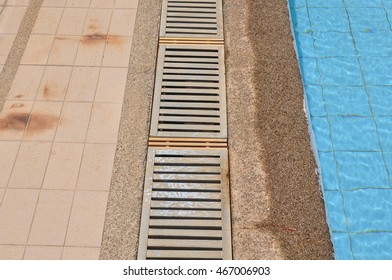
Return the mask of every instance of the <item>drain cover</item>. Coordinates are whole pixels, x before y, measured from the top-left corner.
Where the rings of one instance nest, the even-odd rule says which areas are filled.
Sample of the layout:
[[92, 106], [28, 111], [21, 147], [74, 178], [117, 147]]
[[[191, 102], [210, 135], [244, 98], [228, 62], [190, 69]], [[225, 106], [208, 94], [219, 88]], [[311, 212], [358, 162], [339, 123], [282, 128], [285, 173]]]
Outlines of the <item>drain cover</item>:
[[228, 162], [227, 149], [163, 149], [149, 148], [145, 184], [140, 238], [139, 242], [138, 259], [231, 259], [231, 253], [230, 198], [228, 180]]
[[198, 38], [219, 39], [223, 38], [222, 0], [164, 0], [163, 4], [161, 24], [160, 37], [181, 38]]
[[161, 45], [159, 50], [154, 98], [150, 136], [177, 137], [227, 138], [225, 81], [223, 50], [222, 46], [188, 46]]

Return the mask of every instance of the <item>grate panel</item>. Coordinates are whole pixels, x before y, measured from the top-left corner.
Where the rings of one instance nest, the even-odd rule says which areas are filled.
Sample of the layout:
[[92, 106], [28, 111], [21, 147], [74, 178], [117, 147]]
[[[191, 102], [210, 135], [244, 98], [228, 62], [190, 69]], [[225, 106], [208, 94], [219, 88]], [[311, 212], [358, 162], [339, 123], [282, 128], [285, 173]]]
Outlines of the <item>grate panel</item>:
[[138, 259], [231, 259], [230, 210], [228, 174], [228, 157], [226, 149], [203, 150], [197, 149], [165, 149], [149, 148], [144, 192], [142, 218], [139, 244]]
[[225, 82], [224, 62], [223, 53], [223, 47], [219, 46], [185, 46], [161, 45], [159, 50], [158, 59], [153, 111], [150, 135], [160, 137], [201, 138], [227, 138]]
[[163, 5], [161, 21], [160, 38], [170, 38], [217, 39], [223, 39], [222, 0], [164, 0]]

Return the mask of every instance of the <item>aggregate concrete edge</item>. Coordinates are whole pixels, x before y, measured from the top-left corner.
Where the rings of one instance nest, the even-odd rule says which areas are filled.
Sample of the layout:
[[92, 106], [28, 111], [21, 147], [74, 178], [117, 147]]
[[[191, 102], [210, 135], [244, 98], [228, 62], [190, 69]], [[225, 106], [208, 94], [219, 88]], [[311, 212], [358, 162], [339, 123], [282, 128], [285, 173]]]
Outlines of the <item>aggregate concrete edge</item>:
[[37, 18], [40, 9], [42, 4], [43, 0], [31, 0], [28, 6], [20, 26], [17, 34], [10, 51], [3, 69], [0, 74], [0, 112], [2, 111], [6, 97], [10, 89], [18, 68], [29, 38], [33, 27]]
[[254, 85], [257, 93], [256, 105], [257, 133], [262, 145], [262, 154], [261, 158], [266, 176], [265, 181], [267, 193], [270, 198], [271, 206], [268, 220], [258, 224], [258, 226], [271, 232], [279, 241], [279, 245], [286, 259], [333, 259], [333, 250], [327, 223], [323, 198], [316, 171], [317, 167], [312, 147], [308, 122], [304, 108], [304, 92], [293, 41], [287, 0], [267, 1], [268, 0], [256, 1], [248, 0], [247, 8], [249, 12], [248, 31], [255, 57]]
[[141, 212], [149, 130], [151, 108], [155, 75], [155, 65], [158, 43], [159, 24], [161, 9], [161, 0], [139, 0], [133, 41], [121, 118], [119, 135], [118, 139], [111, 184], [104, 227], [100, 259], [113, 260], [134, 260], [137, 256]]

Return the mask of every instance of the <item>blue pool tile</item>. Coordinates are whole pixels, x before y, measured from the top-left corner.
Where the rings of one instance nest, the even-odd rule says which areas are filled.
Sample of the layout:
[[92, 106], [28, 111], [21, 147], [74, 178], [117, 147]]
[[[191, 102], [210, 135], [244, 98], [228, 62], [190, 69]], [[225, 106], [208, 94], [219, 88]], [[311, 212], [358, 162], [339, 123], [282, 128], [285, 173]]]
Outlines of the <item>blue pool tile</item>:
[[372, 115], [368, 101], [368, 97], [364, 87], [354, 87], [324, 86], [324, 96], [326, 101], [326, 105], [327, 111], [329, 115], [335, 115], [368, 116]]
[[338, 85], [357, 86], [363, 85], [363, 81], [362, 76], [357, 58], [353, 57], [332, 57], [330, 58], [318, 58], [318, 64], [321, 77], [321, 82], [325, 85]]
[[348, 8], [349, 19], [352, 31], [363, 31], [386, 30], [390, 30], [390, 25], [388, 21], [386, 12], [384, 8]]
[[318, 71], [317, 62], [316, 58], [302, 58], [300, 59], [301, 63], [300, 65], [301, 67], [301, 71], [305, 85], [316, 85], [320, 83], [320, 76]]
[[340, 260], [352, 260], [354, 259], [351, 251], [351, 243], [349, 235], [345, 233], [334, 232], [332, 236], [332, 243], [333, 241], [335, 255], [335, 259]]
[[300, 57], [315, 57], [315, 53], [313, 45], [314, 44], [312, 35], [310, 34], [312, 33], [297, 33], [296, 36], [296, 44], [299, 58]]
[[309, 109], [311, 117], [312, 116], [326, 116], [325, 107], [324, 108], [325, 103], [322, 94], [322, 90], [321, 86], [305, 86], [306, 95]]
[[370, 97], [370, 103], [373, 109], [373, 111], [375, 116], [390, 115], [392, 116], [392, 87], [384, 86], [370, 86], [366, 88]]
[[384, 8], [388, 9], [392, 8], [392, 0], [383, 0], [383, 4]]
[[336, 161], [333, 153], [331, 152], [318, 152], [322, 175], [321, 176], [323, 184], [324, 190], [329, 191], [338, 191], [339, 189], [339, 181], [337, 173]]
[[361, 63], [365, 81], [369, 85], [392, 85], [392, 57], [359, 57]]
[[354, 37], [356, 44], [356, 48], [360, 56], [392, 56], [392, 30], [386, 31], [361, 32], [354, 32]]
[[344, 3], [345, 1], [347, 7], [383, 7], [383, 0], [344, 0]]
[[321, 8], [328, 7], [344, 7], [344, 5], [343, 0], [331, 0], [325, 1], [327, 0], [307, 0], [308, 6], [309, 7], [317, 7]]
[[381, 152], [337, 152], [335, 153], [338, 164], [338, 172], [341, 184], [340, 187], [345, 190], [349, 190], [361, 188], [388, 188], [389, 186], [387, 169], [386, 168]]
[[330, 130], [327, 118], [323, 117], [312, 117], [311, 120], [312, 124], [312, 128], [314, 132], [317, 149], [319, 151], [329, 151], [333, 150], [333, 148], [331, 142], [330, 134]]
[[291, 13], [293, 28], [296, 32], [302, 33], [306, 33], [311, 31], [310, 22], [308, 15], [308, 13], [307, 8], [298, 8], [294, 9], [291, 9]]
[[328, 212], [329, 224], [331, 230], [334, 231], [347, 231], [346, 221], [346, 217], [343, 208], [343, 201], [342, 194], [338, 191], [327, 191], [323, 194], [325, 195], [326, 204]]
[[306, 7], [306, 0], [289, 0], [289, 4], [290, 8], [297, 8]]
[[350, 232], [388, 231], [392, 231], [392, 224], [391, 220], [392, 214], [392, 189], [365, 189], [363, 190], [347, 191], [343, 192], [345, 208], [348, 222], [348, 228]]
[[351, 151], [379, 151], [380, 149], [376, 127], [373, 119], [368, 117], [359, 117], [337, 116], [331, 116], [329, 119], [332, 131], [332, 139], [334, 146], [336, 150]]
[[315, 43], [315, 47], [317, 56], [320, 57], [343, 56], [356, 56], [357, 53], [354, 47], [353, 39], [350, 33], [346, 32], [314, 32], [313, 36]]
[[352, 244], [352, 248], [355, 258], [359, 260], [392, 260], [392, 233], [388, 232], [374, 232], [376, 233], [355, 234], [351, 234]]
[[379, 135], [382, 148], [383, 151], [388, 152], [392, 152], [392, 116], [388, 116], [390, 117], [378, 117], [375, 119], [377, 124], [378, 129], [378, 133]]
[[348, 19], [346, 11], [344, 8], [309, 8], [309, 15], [311, 26], [313, 31], [334, 31], [349, 32], [350, 28]]

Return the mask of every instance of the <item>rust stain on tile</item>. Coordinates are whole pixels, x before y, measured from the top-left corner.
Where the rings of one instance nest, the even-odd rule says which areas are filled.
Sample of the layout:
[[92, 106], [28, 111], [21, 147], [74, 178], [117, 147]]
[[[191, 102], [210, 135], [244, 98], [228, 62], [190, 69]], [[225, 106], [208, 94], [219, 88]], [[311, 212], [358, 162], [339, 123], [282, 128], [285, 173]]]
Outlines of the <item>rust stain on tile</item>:
[[1, 118], [0, 119], [0, 131], [11, 130], [16, 130], [21, 131], [19, 130], [24, 130], [28, 122], [30, 117], [30, 113], [20, 113], [12, 112]]
[[100, 33], [92, 33], [94, 34], [90, 34], [82, 36], [80, 41], [81, 41], [82, 44], [87, 45], [91, 45], [103, 43], [107, 42], [109, 44], [121, 44], [123, 40], [121, 37], [117, 36], [107, 35]]
[[12, 130], [16, 131], [20, 131], [25, 129], [28, 123], [28, 128], [27, 130], [29, 134], [35, 134], [54, 127], [57, 123], [58, 117], [46, 114], [40, 113], [36, 113], [32, 114], [24, 112], [11, 112], [6, 115], [0, 119], [0, 131]]
[[21, 94], [19, 94], [14, 97], [16, 98], [22, 98], [24, 96]]
[[49, 97], [51, 94], [51, 88], [47, 85], [45, 85], [43, 91], [43, 95], [45, 98], [49, 98]]
[[36, 134], [45, 130], [54, 128], [57, 124], [58, 120], [58, 117], [56, 116], [46, 114], [38, 113], [33, 113], [32, 115], [31, 113], [30, 121], [28, 125], [27, 131], [27, 135], [31, 135]]

